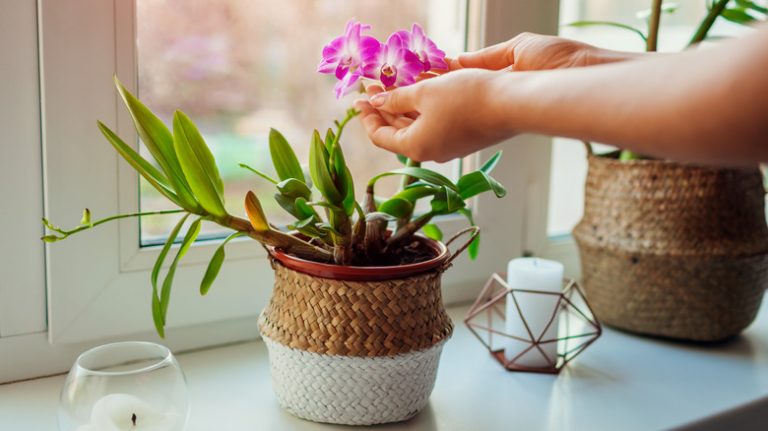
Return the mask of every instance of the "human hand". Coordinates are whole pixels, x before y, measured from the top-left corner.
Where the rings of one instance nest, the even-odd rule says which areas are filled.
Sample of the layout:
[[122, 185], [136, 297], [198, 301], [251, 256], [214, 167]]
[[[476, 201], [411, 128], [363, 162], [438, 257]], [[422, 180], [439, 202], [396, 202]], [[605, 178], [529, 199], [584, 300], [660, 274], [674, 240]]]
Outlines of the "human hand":
[[355, 107], [361, 111], [361, 120], [370, 138], [375, 145], [418, 161], [432, 161], [443, 162], [469, 154], [500, 141], [515, 133], [500, 120], [500, 116], [492, 103], [494, 78], [498, 73], [481, 70], [461, 70], [423, 81], [410, 86], [384, 92], [381, 87], [373, 86], [369, 89], [370, 101], [361, 99], [355, 102]]
[[615, 53], [584, 43], [559, 37], [529, 33], [522, 33], [509, 40], [477, 51], [462, 54], [456, 59], [449, 62], [451, 70], [463, 68], [478, 68], [496, 70], [532, 71], [587, 66], [617, 60]]

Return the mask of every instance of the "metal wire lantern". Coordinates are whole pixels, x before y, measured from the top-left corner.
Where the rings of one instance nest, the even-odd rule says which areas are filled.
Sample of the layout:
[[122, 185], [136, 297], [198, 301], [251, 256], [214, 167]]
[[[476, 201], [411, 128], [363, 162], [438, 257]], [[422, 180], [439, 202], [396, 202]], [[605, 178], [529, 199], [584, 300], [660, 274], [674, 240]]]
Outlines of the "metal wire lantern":
[[[602, 326], [596, 318], [581, 289], [574, 279], [565, 279], [563, 291], [557, 292], [510, 288], [505, 281], [504, 274], [494, 273], [487, 281], [482, 291], [470, 309], [464, 321], [468, 328], [485, 346], [496, 360], [509, 371], [519, 371], [558, 374], [562, 368], [594, 342], [602, 333]], [[553, 303], [551, 315], [543, 329], [532, 331], [529, 321], [531, 316], [526, 320], [526, 310], [521, 307], [520, 300], [521, 295], [537, 296], [548, 295]], [[533, 366], [521, 360], [526, 354], [537, 352], [545, 359], [544, 366]], [[524, 334], [514, 334], [507, 331], [507, 319], [516, 319], [518, 326], [525, 329]], [[512, 357], [505, 353], [504, 345], [513, 343], [524, 344]], [[510, 300], [514, 301], [514, 308], [517, 312], [507, 317], [507, 303]], [[546, 350], [552, 351], [551, 343], [556, 343], [557, 349], [556, 358], [547, 354]], [[546, 336], [553, 331], [552, 326], [556, 326], [555, 336]]]

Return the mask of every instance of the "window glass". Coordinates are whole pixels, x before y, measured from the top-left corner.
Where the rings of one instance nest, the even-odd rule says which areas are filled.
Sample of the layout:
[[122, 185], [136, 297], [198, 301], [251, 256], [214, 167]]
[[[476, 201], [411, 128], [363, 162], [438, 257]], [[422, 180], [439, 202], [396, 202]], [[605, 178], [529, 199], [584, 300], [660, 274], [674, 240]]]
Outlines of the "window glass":
[[[351, 106], [354, 95], [336, 101], [333, 93], [334, 77], [315, 73], [323, 45], [343, 32], [346, 21], [352, 17], [373, 26], [371, 34], [381, 40], [393, 31], [408, 28], [415, 22], [422, 24], [430, 36], [450, 55], [463, 51], [465, 39], [465, 2], [461, 0], [410, 1], [406, 0], [334, 0], [277, 2], [265, 0], [188, 0], [182, 3], [168, 0], [136, 0], [136, 13], [139, 95], [168, 124], [176, 108], [181, 109], [196, 122], [215, 156], [225, 182], [226, 207], [231, 214], [243, 214], [242, 200], [247, 190], [254, 190], [262, 199], [262, 203], [272, 222], [280, 224], [290, 220], [271, 198], [275, 187], [240, 167], [239, 162], [273, 174], [268, 149], [268, 134], [271, 126], [281, 131], [293, 146], [302, 162], [307, 160], [310, 137], [313, 129], [325, 130]], [[359, 194], [372, 174], [401, 166], [396, 158], [371, 144], [356, 120], [346, 129], [342, 142]], [[150, 244], [162, 239], [178, 219], [172, 216], [144, 217], [141, 226], [142, 244]], [[142, 179], [140, 204], [143, 211], [171, 208], [171, 204]], [[394, 178], [382, 180], [378, 193], [389, 194], [399, 183]], [[432, 167], [451, 177], [458, 171], [456, 162]], [[215, 237], [222, 232], [209, 222], [202, 233]]]

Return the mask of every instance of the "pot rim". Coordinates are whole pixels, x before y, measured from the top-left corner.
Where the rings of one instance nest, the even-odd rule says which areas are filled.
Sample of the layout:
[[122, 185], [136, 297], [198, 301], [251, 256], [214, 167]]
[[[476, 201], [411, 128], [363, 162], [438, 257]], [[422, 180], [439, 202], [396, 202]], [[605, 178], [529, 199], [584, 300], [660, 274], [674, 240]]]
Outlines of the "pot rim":
[[425, 243], [435, 251], [436, 257], [420, 262], [402, 265], [382, 266], [347, 266], [317, 262], [304, 259], [289, 254], [270, 246], [266, 246], [270, 256], [289, 269], [317, 277], [340, 280], [357, 281], [374, 281], [405, 278], [441, 268], [449, 257], [448, 249], [442, 242], [431, 239], [416, 233], [414, 237]]

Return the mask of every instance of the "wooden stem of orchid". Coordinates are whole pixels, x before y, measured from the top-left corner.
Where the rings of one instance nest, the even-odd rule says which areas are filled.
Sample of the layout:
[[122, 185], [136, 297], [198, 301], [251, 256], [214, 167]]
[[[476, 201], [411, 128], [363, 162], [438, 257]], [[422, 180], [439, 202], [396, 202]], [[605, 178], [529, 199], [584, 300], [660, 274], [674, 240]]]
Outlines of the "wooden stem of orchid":
[[731, 0], [717, 0], [712, 6], [706, 16], [697, 29], [694, 35], [690, 41], [688, 46], [694, 45], [704, 40], [707, 36], [709, 31], [717, 18], [723, 11], [729, 2]]
[[646, 51], [651, 52], [657, 51], [657, 45], [659, 30], [662, 8], [662, 0], [653, 0], [647, 38]]
[[275, 247], [285, 251], [300, 258], [324, 263], [333, 262], [333, 254], [327, 250], [309, 243], [291, 235], [272, 229], [264, 231], [257, 231], [249, 221], [235, 216], [230, 216], [218, 223], [236, 231], [242, 232], [263, 244]]

